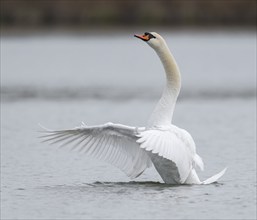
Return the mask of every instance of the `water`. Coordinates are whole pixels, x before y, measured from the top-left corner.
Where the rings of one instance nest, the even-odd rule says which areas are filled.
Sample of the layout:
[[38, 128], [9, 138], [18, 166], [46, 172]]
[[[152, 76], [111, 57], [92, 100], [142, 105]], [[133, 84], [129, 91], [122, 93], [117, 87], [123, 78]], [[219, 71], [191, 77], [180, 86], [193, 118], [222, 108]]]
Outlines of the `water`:
[[183, 79], [183, 86], [174, 116], [174, 124], [186, 129], [192, 134], [197, 145], [197, 150], [205, 162], [205, 172], [198, 172], [202, 181], [227, 166], [228, 170], [224, 177], [217, 183], [205, 186], [175, 186], [165, 185], [154, 169], [150, 168], [137, 179], [131, 180], [115, 167], [77, 153], [40, 143], [38, 139], [39, 122], [50, 128], [69, 128], [79, 125], [81, 121], [91, 124], [101, 124], [109, 121], [138, 126], [144, 126], [161, 91], [164, 81], [161, 66], [150, 48], [131, 37], [130, 33], [117, 36], [109, 35], [105, 37], [87, 36], [53, 35], [25, 37], [2, 37], [1, 42], [1, 64], [2, 92], [1, 117], [1, 219], [97, 219], [101, 218], [124, 219], [256, 219], [256, 116], [255, 75], [256, 71], [255, 32], [244, 32], [200, 33], [179, 31], [175, 33], [165, 33], [180, 66]]

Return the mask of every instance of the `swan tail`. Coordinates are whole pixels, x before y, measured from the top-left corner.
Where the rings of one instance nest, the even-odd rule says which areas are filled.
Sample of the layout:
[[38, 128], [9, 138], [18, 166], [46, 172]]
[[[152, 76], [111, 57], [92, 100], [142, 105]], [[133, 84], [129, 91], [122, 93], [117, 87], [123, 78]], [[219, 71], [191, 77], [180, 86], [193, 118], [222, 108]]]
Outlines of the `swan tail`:
[[200, 169], [202, 172], [204, 169], [204, 164], [202, 159], [197, 153], [194, 158], [195, 163]]
[[194, 184], [202, 184], [202, 183], [199, 178], [195, 170], [196, 169], [192, 169], [189, 174], [189, 175], [184, 183], [185, 184], [191, 184], [189, 185]]
[[202, 182], [202, 184], [207, 185], [205, 184], [210, 184], [215, 182], [223, 176], [227, 169], [226, 167], [225, 169], [224, 169], [220, 172], [216, 174]]

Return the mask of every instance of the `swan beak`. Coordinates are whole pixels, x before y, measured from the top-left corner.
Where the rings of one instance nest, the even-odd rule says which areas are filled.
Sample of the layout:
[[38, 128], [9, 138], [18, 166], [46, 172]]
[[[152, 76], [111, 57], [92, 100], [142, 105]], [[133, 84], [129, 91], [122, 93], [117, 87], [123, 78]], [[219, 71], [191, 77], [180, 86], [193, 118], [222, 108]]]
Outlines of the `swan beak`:
[[144, 41], [148, 41], [150, 39], [149, 35], [136, 35], [135, 33], [134, 37], [136, 37]]

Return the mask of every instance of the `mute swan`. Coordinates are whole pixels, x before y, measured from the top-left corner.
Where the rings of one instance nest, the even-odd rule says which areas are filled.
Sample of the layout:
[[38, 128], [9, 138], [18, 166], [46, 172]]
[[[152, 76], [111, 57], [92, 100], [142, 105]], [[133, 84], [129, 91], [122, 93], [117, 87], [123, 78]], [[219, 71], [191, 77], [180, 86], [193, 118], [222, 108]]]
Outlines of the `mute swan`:
[[70, 144], [75, 149], [99, 159], [106, 161], [116, 166], [126, 173], [130, 178], [135, 178], [141, 175], [145, 169], [149, 167], [153, 164], [159, 174], [165, 183], [170, 184], [209, 184], [218, 180], [225, 172], [226, 168], [217, 174], [204, 181], [200, 181], [195, 169], [197, 165], [202, 171], [204, 166], [202, 159], [196, 152], [195, 144], [190, 134], [185, 130], [177, 127], [171, 123], [173, 113], [178, 95], [181, 87], [180, 72], [175, 60], [170, 51], [164, 39], [158, 34], [154, 32], [147, 32], [143, 35], [133, 35], [144, 41], [155, 50], [163, 65], [166, 75], [166, 85], [163, 91], [162, 96], [155, 108], [146, 127], [133, 127], [120, 124], [107, 123], [102, 125], [92, 126], [86, 126], [84, 123], [79, 127], [67, 130], [58, 130], [54, 131], [46, 129], [47, 134], [43, 135], [44, 141], [48, 141], [52, 143], [61, 143], [62, 146]]

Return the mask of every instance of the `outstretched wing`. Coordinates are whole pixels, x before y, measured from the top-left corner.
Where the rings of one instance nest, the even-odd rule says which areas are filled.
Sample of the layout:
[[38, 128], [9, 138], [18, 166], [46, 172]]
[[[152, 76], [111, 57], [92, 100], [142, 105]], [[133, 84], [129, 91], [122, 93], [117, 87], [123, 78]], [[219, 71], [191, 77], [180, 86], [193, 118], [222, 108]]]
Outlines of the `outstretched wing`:
[[105, 161], [110, 163], [114, 165], [119, 168], [126, 173], [129, 177], [134, 178], [140, 175], [146, 168], [151, 166], [151, 162], [150, 158], [145, 150], [140, 148], [139, 144], [135, 141], [138, 139], [136, 136], [137, 131], [145, 128], [137, 128], [123, 125], [119, 124], [107, 123], [107, 124], [95, 126], [87, 126], [83, 124], [79, 127], [73, 129], [56, 131], [46, 130], [43, 132], [47, 133], [40, 138], [44, 138], [44, 142], [49, 142], [52, 144], [62, 144], [59, 146], [71, 146], [73, 150], [77, 150], [86, 154]]
[[178, 128], [174, 129], [152, 129], [143, 131], [138, 134], [139, 139], [137, 141], [140, 145], [141, 148], [151, 152], [171, 161], [175, 163], [177, 167], [181, 181], [181, 183], [185, 182], [195, 162], [199, 162], [196, 160], [199, 159], [195, 152], [195, 146], [190, 146], [192, 140], [190, 138], [185, 132], [184, 130]]

